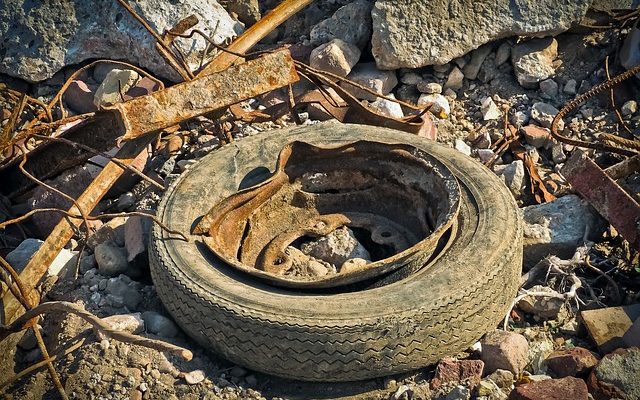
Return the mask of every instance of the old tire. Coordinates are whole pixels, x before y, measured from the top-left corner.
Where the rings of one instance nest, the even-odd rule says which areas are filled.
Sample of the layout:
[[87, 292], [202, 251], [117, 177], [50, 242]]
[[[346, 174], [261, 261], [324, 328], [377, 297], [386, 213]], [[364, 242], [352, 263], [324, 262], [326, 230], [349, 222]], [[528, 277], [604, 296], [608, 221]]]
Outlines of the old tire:
[[150, 248], [151, 273], [161, 300], [180, 326], [203, 346], [236, 363], [255, 370], [288, 378], [315, 381], [345, 381], [366, 379], [420, 368], [466, 348], [495, 326], [504, 315], [515, 293], [522, 262], [522, 224], [515, 200], [493, 173], [475, 161], [453, 150], [410, 134], [374, 127], [330, 123], [267, 133], [244, 139], [215, 151], [192, 166], [168, 190], [158, 209], [158, 217], [170, 228], [190, 233], [195, 220], [219, 200], [235, 192], [241, 184], [256, 180], [265, 167], [273, 170], [279, 150], [284, 144], [296, 139], [318, 144], [345, 142], [363, 139], [394, 143], [407, 143], [430, 152], [448, 166], [459, 180], [463, 195], [457, 230], [451, 246], [429, 265], [400, 281], [373, 289], [343, 293], [305, 293], [270, 286], [222, 264], [194, 237], [188, 243], [154, 226]]

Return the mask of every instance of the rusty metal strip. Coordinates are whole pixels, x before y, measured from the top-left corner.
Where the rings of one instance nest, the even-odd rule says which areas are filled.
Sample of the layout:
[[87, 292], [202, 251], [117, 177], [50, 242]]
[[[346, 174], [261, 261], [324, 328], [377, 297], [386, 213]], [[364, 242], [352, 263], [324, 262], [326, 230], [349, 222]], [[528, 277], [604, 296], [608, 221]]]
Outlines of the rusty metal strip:
[[586, 153], [580, 150], [576, 150], [562, 169], [562, 173], [575, 190], [581, 194], [611, 225], [615, 227], [628, 242], [636, 249], [640, 249], [640, 232], [639, 228], [640, 218], [640, 205], [592, 160], [588, 158]]
[[288, 50], [281, 50], [230, 68], [218, 73], [199, 77], [191, 81], [178, 84], [167, 89], [111, 106], [107, 109], [119, 111], [126, 133], [122, 139], [126, 141], [152, 132], [156, 132], [187, 120], [230, 105], [297, 81], [299, 79], [294, 66], [293, 60]]

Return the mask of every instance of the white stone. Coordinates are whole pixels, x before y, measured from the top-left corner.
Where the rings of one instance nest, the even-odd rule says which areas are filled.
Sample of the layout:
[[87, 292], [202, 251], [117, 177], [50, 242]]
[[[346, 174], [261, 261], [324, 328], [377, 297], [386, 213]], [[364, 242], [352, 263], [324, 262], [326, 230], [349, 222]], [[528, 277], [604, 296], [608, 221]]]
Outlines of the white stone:
[[483, 120], [487, 121], [488, 120], [495, 120], [501, 118], [501, 113], [497, 106], [491, 97], [488, 97], [482, 100], [481, 108], [483, 116]]
[[539, 82], [548, 78], [555, 73], [553, 62], [557, 56], [557, 41], [553, 38], [541, 38], [532, 40], [516, 45], [511, 52], [511, 58], [517, 80], [523, 88], [533, 89], [537, 87]]
[[621, 111], [622, 115], [626, 116], [630, 116], [636, 113], [638, 108], [638, 106], [637, 102], [633, 100], [628, 100], [630, 101], [625, 102], [621, 108]]
[[[537, 102], [533, 104], [531, 111], [531, 118], [537, 122], [542, 126], [546, 128], [550, 128], [555, 115], [560, 111], [552, 105], [547, 103], [541, 102]], [[564, 124], [561, 120], [558, 126], [561, 131], [564, 129]]]
[[470, 146], [460, 139], [455, 139], [455, 141], [454, 148], [458, 151], [468, 156], [470, 156], [472, 151]]
[[498, 176], [502, 178], [506, 185], [514, 195], [517, 199], [522, 193], [522, 190], [524, 186], [525, 178], [525, 171], [523, 162], [521, 160], [517, 160], [505, 166], [496, 166], [495, 169]]
[[[387, 95], [398, 83], [395, 71], [385, 71], [377, 69], [375, 63], [362, 63], [355, 66], [347, 78], [364, 86], [379, 94]], [[340, 86], [351, 93], [357, 98], [372, 101], [374, 101], [378, 98], [374, 95], [341, 81]]]
[[[400, 118], [404, 117], [402, 109], [399, 103], [390, 100], [379, 98], [378, 99], [370, 103], [370, 107], [374, 108], [381, 113], [387, 116], [394, 118]], [[394, 94], [390, 94], [386, 97], [395, 98]]]
[[300, 247], [303, 253], [313, 257], [327, 262], [336, 266], [340, 266], [350, 259], [359, 258], [367, 260], [371, 260], [371, 256], [364, 246], [358, 241], [351, 230], [346, 227], [342, 227], [335, 230], [326, 236], [320, 238], [312, 242], [305, 243]]
[[454, 67], [450, 73], [444, 87], [446, 89], [458, 90], [462, 88], [464, 79], [464, 75], [462, 71], [458, 67]]
[[310, 57], [310, 65], [315, 68], [323, 70], [343, 77], [348, 75], [359, 60], [361, 53], [359, 48], [352, 44], [345, 42], [340, 39], [334, 39], [329, 42], [321, 45], [312, 50]]
[[418, 105], [423, 106], [428, 104], [433, 103], [429, 111], [436, 115], [441, 117], [443, 112], [445, 117], [450, 114], [450, 106], [449, 102], [446, 97], [440, 94], [422, 94], [418, 100]]
[[107, 75], [105, 79], [98, 88], [94, 96], [94, 105], [97, 107], [118, 103], [123, 101], [123, 97], [126, 92], [135, 85], [140, 78], [139, 74], [135, 71], [131, 70], [112, 69]]

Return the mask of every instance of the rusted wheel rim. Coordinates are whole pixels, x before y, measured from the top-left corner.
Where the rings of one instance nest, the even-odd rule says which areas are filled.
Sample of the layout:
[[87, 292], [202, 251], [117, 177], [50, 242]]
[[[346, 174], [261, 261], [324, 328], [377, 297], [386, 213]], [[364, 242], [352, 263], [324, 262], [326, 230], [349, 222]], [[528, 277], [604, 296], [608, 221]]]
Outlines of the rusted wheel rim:
[[[328, 288], [363, 281], [404, 268], [419, 269], [431, 259], [441, 237], [454, 223], [459, 209], [460, 189], [456, 179], [449, 169], [429, 154], [410, 145], [360, 141], [336, 147], [320, 147], [295, 140], [280, 151], [275, 173], [267, 180], [224, 199], [205, 214], [194, 230], [217, 256], [231, 266], [280, 286], [306, 288]], [[324, 236], [343, 226], [366, 232], [370, 245], [386, 251], [367, 264], [340, 268], [339, 273], [312, 278], [287, 275], [292, 263], [286, 248], [300, 238]]]

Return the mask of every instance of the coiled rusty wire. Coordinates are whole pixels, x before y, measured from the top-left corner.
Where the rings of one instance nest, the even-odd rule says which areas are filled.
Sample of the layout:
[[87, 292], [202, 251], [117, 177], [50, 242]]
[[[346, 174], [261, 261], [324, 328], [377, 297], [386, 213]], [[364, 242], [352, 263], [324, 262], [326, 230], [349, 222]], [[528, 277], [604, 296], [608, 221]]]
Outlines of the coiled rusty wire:
[[626, 148], [614, 146], [600, 142], [589, 142], [572, 138], [562, 135], [558, 132], [558, 125], [560, 121], [578, 106], [593, 97], [605, 91], [610, 90], [622, 82], [632, 77], [640, 72], [640, 64], [624, 72], [595, 86], [591, 89], [565, 104], [554, 118], [551, 125], [551, 134], [553, 138], [561, 142], [579, 147], [590, 148], [602, 151], [615, 153], [627, 156], [633, 156], [640, 153], [640, 143], [636, 141], [623, 138], [614, 135], [604, 134], [601, 136], [605, 141], [613, 142]]

